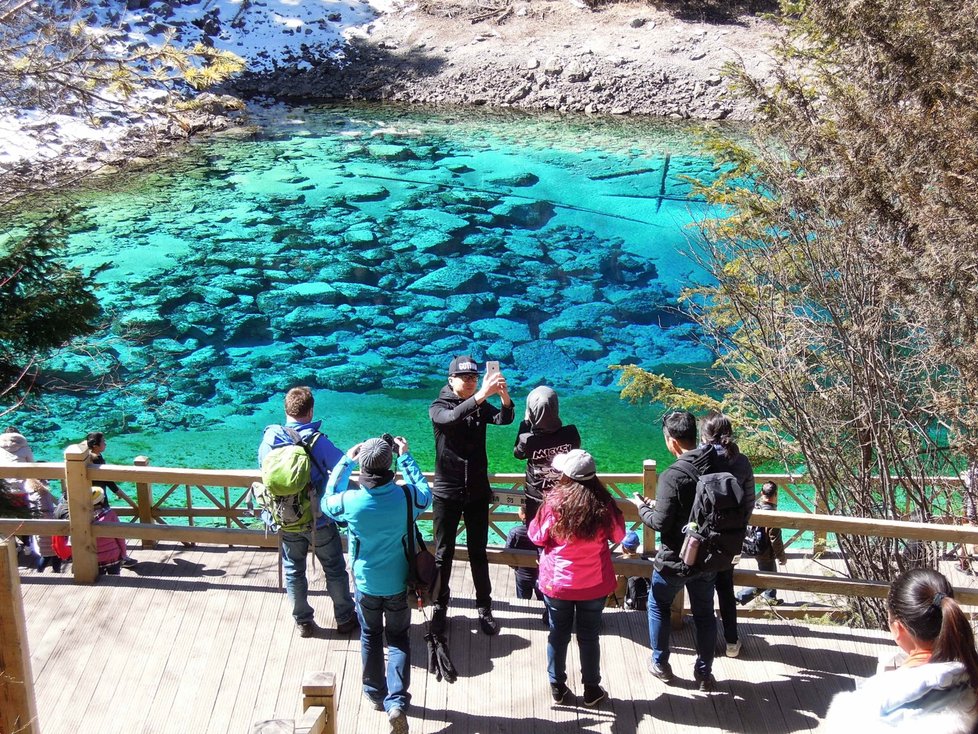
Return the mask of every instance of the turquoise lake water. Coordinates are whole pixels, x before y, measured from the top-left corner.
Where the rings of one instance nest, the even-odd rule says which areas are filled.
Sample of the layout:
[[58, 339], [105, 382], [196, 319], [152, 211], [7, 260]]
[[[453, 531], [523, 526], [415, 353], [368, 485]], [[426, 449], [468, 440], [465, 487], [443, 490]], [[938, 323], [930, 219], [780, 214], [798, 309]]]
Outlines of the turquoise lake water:
[[[713, 164], [694, 146], [695, 128], [689, 125], [539, 115], [450, 113], [365, 107], [273, 109], [262, 114], [255, 132], [193, 144], [160, 168], [73, 197], [85, 213], [70, 241], [72, 262], [98, 270], [99, 293], [107, 310], [107, 328], [86, 345], [87, 356], [60, 354], [46, 366], [56, 378], [98, 386], [83, 392], [52, 395], [7, 419], [27, 434], [40, 460], [59, 460], [64, 447], [94, 429], [108, 433], [107, 460], [124, 464], [143, 453], [157, 466], [252, 468], [262, 427], [281, 420], [283, 391], [297, 383], [313, 386], [326, 433], [342, 448], [383, 432], [406, 435], [423, 468], [433, 468], [433, 438], [426, 408], [441, 386], [450, 357], [461, 352], [501, 362], [521, 416], [527, 392], [545, 382], [559, 391], [564, 422], [575, 422], [603, 472], [639, 472], [644, 457], [665, 461], [657, 407], [621, 402], [611, 363], [634, 363], [674, 376], [687, 387], [707, 387], [711, 355], [697, 343], [696, 328], [674, 309], [679, 291], [705, 277], [685, 254], [695, 245], [695, 222], [715, 212], [689, 197], [689, 177], [710, 178]], [[511, 453], [516, 425], [490, 431], [491, 466], [495, 471], [522, 471]]]

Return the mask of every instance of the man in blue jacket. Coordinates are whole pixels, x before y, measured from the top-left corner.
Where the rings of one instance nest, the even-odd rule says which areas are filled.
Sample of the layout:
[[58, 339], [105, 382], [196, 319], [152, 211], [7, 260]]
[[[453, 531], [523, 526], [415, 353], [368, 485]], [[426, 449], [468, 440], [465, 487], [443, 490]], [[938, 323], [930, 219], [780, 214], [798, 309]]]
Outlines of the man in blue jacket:
[[[323, 511], [336, 520], [348, 523], [357, 607], [360, 619], [364, 693], [377, 710], [386, 709], [392, 731], [401, 734], [409, 731], [405, 712], [410, 701], [410, 647], [409, 634], [411, 614], [407, 596], [408, 561], [406, 556], [409, 501], [412, 523], [432, 502], [431, 490], [419, 467], [408, 451], [408, 441], [398, 436], [393, 441], [399, 453], [397, 465], [408, 484], [403, 488], [394, 481], [395, 473], [391, 468], [392, 446], [383, 439], [370, 439], [351, 448], [334, 469], [322, 505]], [[360, 464], [359, 489], [346, 490], [355, 461]], [[385, 675], [384, 656], [385, 634], [389, 650]]]
[[[323, 496], [330, 471], [342, 456], [342, 452], [320, 431], [321, 421], [313, 421], [314, 399], [310, 388], [302, 386], [290, 389], [285, 396], [286, 424], [267, 426], [258, 450], [259, 466], [271, 450], [293, 443], [286, 430], [291, 428], [304, 439], [316, 436], [311, 448], [312, 460], [311, 482], [316, 492], [317, 500], [312, 509], [315, 526], [315, 553], [325, 573], [327, 592], [333, 603], [337, 633], [350, 634], [357, 628], [358, 622], [350, 589], [340, 536], [336, 524], [319, 512], [319, 502]], [[281, 539], [286, 579], [286, 590], [293, 607], [293, 615], [301, 637], [314, 637], [319, 629], [314, 620], [314, 610], [307, 601], [308, 585], [306, 574], [307, 553], [313, 542], [312, 525], [308, 529], [300, 532], [281, 532]]]

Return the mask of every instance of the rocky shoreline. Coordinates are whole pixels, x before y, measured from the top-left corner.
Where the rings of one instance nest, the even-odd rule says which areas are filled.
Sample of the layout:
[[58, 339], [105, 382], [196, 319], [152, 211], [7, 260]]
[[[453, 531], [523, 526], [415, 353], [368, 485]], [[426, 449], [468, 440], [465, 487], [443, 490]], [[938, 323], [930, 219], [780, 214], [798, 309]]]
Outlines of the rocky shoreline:
[[346, 58], [340, 63], [317, 63], [312, 54], [300, 65], [238, 79], [230, 88], [241, 96], [261, 95], [294, 100], [359, 100], [431, 105], [507, 107], [580, 113], [648, 115], [677, 119], [751, 119], [751, 105], [731, 94], [722, 71], [726, 64], [743, 63], [753, 75], [768, 76], [771, 68], [765, 53], [774, 26], [751, 16], [727, 25], [689, 23], [645, 5], [613, 5], [597, 12], [567, 4], [545, 3], [549, 12], [533, 11], [534, 3], [521, 3], [501, 22], [433, 17], [412, 8], [385, 14], [347, 45]]

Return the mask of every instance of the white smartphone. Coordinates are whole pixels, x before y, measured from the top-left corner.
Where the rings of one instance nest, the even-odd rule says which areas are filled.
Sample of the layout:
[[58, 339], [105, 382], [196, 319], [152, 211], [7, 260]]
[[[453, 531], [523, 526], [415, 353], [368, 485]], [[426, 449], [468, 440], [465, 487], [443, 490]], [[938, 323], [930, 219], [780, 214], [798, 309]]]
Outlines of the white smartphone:
[[486, 377], [489, 377], [500, 372], [500, 365], [499, 361], [486, 361]]

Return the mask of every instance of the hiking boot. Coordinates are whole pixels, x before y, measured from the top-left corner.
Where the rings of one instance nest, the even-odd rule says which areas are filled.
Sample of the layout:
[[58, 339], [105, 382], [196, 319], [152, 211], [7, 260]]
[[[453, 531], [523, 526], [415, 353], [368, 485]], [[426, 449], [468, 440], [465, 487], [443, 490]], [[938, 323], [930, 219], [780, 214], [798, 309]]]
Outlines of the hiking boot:
[[343, 635], [348, 635], [360, 629], [359, 621], [356, 615], [354, 615], [344, 622], [337, 623], [336, 628], [337, 633]]
[[408, 734], [409, 730], [409, 725], [406, 715], [402, 709], [398, 708], [392, 708], [388, 713], [388, 718], [391, 730], [395, 734]]
[[486, 635], [493, 636], [498, 634], [499, 630], [499, 626], [494, 618], [490, 609], [488, 608], [480, 608], [478, 611], [479, 623], [482, 630]]
[[364, 696], [374, 710], [380, 711], [384, 710], [383, 700], [378, 700], [371, 697], [368, 693], [364, 692]]
[[742, 646], [740, 639], [735, 642], [726, 644], [726, 657], [736, 658], [740, 653]]
[[550, 685], [553, 701], [557, 704], [563, 704], [570, 695], [570, 689], [563, 683], [551, 683]]
[[583, 697], [583, 702], [586, 707], [595, 707], [607, 698], [607, 693], [600, 685], [585, 685]]
[[431, 633], [437, 636], [443, 636], [444, 634], [447, 622], [447, 606], [437, 604], [433, 606], [430, 627]]
[[309, 621], [307, 622], [297, 623], [300, 638], [311, 638], [316, 636], [319, 631], [318, 627], [314, 621]]
[[668, 663], [655, 663], [654, 661], [650, 661], [648, 668], [649, 672], [655, 677], [665, 683], [671, 683], [674, 677], [671, 667]]
[[694, 678], [698, 685], [698, 690], [701, 692], [712, 692], [716, 686], [716, 681], [712, 673], [703, 674], [694, 671]]

